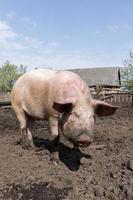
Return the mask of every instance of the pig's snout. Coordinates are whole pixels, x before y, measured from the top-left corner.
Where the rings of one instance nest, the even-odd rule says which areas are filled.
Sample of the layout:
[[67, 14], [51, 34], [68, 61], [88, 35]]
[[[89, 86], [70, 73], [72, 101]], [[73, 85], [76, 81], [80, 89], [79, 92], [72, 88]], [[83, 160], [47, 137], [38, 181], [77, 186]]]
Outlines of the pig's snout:
[[87, 147], [92, 143], [93, 139], [92, 137], [85, 134], [83, 134], [79, 136], [78, 139], [77, 144], [78, 142], [78, 146], [83, 147]]

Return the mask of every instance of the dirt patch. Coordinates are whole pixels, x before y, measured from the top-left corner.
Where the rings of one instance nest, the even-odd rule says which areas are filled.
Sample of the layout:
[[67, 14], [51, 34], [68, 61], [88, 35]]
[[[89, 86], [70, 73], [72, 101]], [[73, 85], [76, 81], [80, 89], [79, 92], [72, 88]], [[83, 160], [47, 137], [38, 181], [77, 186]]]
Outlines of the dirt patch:
[[70, 190], [72, 189], [70, 188], [64, 188], [60, 189], [52, 187], [52, 184], [47, 182], [45, 183], [41, 183], [37, 184], [35, 183], [31, 185], [28, 185], [24, 187], [21, 185], [8, 185], [7, 188], [4, 189], [4, 191], [2, 191], [3, 195], [3, 199], [9, 199], [9, 198], [13, 200], [21, 199], [24, 200], [28, 200], [30, 199], [35, 200], [39, 199], [38, 200], [46, 199], [51, 200], [61, 200], [61, 199], [66, 197], [69, 189]]
[[37, 146], [41, 147], [41, 151], [24, 150], [19, 143], [20, 136], [19, 133], [19, 126], [14, 113], [9, 109], [0, 109], [0, 200], [30, 200], [56, 200], [56, 199], [60, 200], [64, 199], [69, 200], [71, 199], [76, 200], [86, 200], [90, 199], [99, 200], [133, 200], [133, 107], [122, 107], [124, 108], [119, 108], [115, 114], [109, 117], [103, 118], [97, 118], [96, 121], [95, 136], [94, 145], [103, 145], [103, 148], [95, 148], [91, 147], [75, 151], [69, 143], [62, 136], [60, 144], [58, 147], [57, 152], [59, 159], [58, 165], [56, 166], [52, 163], [49, 150], [49, 131], [47, 122], [37, 121], [34, 128], [34, 139]]

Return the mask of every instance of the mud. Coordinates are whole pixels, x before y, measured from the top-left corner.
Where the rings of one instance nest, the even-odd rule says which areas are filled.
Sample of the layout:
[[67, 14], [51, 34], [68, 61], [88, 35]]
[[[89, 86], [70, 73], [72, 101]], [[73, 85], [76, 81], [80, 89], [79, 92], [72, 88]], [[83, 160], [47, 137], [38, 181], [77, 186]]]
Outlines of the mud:
[[0, 200], [64, 200], [87, 200], [91, 199], [96, 200], [133, 200], [133, 107], [122, 107], [117, 110], [116, 114], [105, 118], [96, 118], [95, 136], [93, 145], [84, 149], [82, 148], [78, 151], [74, 150], [69, 142], [61, 135], [61, 141], [56, 151], [57, 156], [60, 159], [56, 165], [52, 162], [49, 149], [49, 131], [47, 122], [37, 121], [34, 128], [34, 140], [39, 149], [36, 151], [30, 150], [30, 151], [22, 149], [20, 142], [19, 126], [15, 115], [11, 109], [6, 109], [0, 108]]

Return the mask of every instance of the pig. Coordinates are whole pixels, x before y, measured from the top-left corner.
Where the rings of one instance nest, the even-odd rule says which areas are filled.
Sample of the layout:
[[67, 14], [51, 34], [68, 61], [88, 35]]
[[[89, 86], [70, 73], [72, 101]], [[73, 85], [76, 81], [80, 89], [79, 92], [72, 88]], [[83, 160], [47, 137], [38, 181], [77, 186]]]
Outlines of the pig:
[[12, 107], [15, 113], [20, 124], [20, 129], [22, 141], [24, 145], [27, 149], [35, 147], [31, 131], [32, 123], [34, 119], [48, 120], [50, 128], [50, 141], [53, 145], [61, 133], [65, 136], [65, 138], [73, 144], [75, 148], [82, 147], [87, 147], [92, 143], [94, 135], [94, 129], [95, 115], [99, 116], [103, 116], [112, 115], [115, 111], [118, 108], [114, 106], [99, 100], [96, 100], [91, 97], [90, 91], [88, 85], [75, 73], [69, 71], [57, 70], [42, 69], [38, 69], [26, 73], [21, 76], [15, 83], [12, 90], [11, 95], [11, 99]]

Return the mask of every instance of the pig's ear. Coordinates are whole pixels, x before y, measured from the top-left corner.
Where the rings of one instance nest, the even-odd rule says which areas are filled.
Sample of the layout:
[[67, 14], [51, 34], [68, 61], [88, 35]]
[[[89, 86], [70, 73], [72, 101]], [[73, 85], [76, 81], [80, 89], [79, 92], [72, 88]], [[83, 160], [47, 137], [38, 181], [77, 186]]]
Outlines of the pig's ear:
[[111, 115], [115, 113], [115, 112], [118, 107], [114, 106], [103, 101], [97, 100], [93, 100], [93, 105], [95, 114], [102, 117], [105, 116]]
[[72, 103], [61, 104], [59, 103], [54, 102], [53, 107], [55, 110], [61, 113], [67, 113], [71, 111], [73, 106]]
[[77, 99], [70, 99], [72, 98], [69, 99], [62, 102], [54, 102], [53, 104], [53, 108], [57, 111], [61, 113], [66, 113], [70, 112], [73, 108], [75, 104], [76, 100]]

